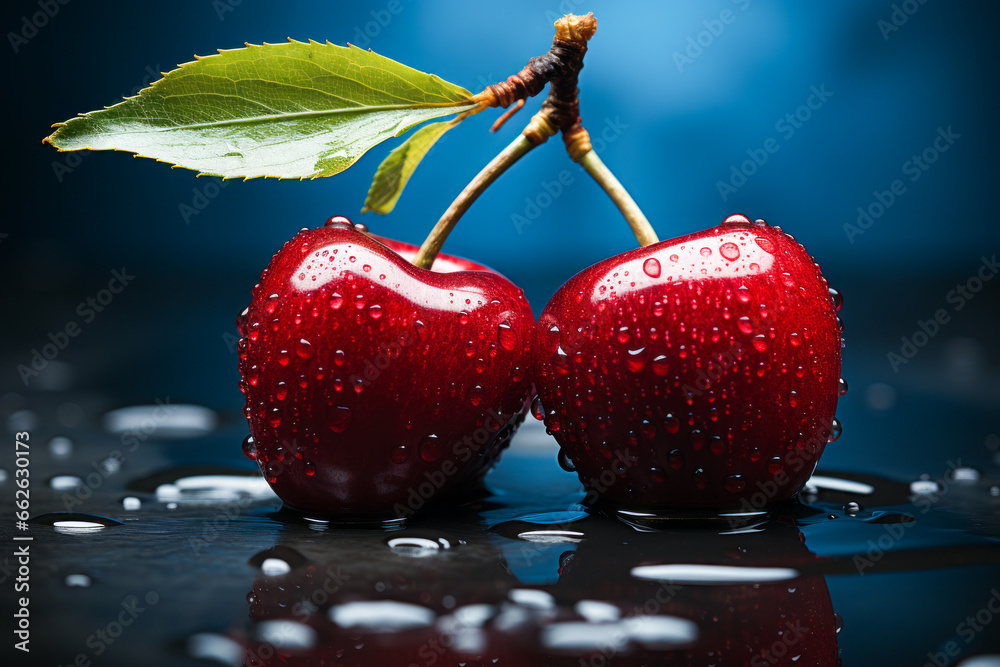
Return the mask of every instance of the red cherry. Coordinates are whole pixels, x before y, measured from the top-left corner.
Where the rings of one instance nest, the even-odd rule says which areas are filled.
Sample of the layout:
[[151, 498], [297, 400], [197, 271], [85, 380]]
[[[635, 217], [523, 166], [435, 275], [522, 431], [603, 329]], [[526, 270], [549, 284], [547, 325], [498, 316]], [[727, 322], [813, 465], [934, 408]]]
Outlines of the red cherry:
[[494, 462], [528, 409], [531, 399], [530, 349], [535, 321], [521, 290], [502, 276], [468, 260], [439, 255], [432, 271], [415, 268], [403, 258], [417, 252], [413, 246], [366, 235], [344, 219], [332, 219], [322, 228], [302, 231], [276, 254], [253, 291], [252, 303], [240, 317], [240, 369], [253, 447], [248, 447], [268, 482], [287, 505], [304, 512], [373, 521], [400, 519], [423, 507], [428, 500], [479, 479]]
[[815, 262], [797, 242], [778, 228], [733, 215], [718, 227], [623, 253], [585, 269], [562, 286], [547, 304], [537, 327], [535, 357], [536, 382], [548, 427], [577, 471], [592, 500], [598, 498], [620, 508], [648, 509], [681, 507], [759, 507], [791, 497], [804, 486], [832, 433], [838, 394], [841, 340], [833, 300]]

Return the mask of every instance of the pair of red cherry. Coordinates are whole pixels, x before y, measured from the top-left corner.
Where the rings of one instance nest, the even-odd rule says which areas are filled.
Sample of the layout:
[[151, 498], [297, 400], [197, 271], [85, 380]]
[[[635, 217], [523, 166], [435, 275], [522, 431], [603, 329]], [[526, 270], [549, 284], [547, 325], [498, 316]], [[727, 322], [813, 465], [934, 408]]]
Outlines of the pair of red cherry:
[[522, 291], [501, 275], [467, 260], [440, 254], [429, 272], [411, 265], [415, 246], [376, 237], [338, 216], [319, 229], [303, 230], [275, 255], [238, 322], [241, 381], [251, 433], [243, 448], [286, 504], [302, 511], [348, 519], [379, 520], [406, 517], [428, 501], [476, 482], [498, 458], [537, 393], [542, 405], [535, 410], [562, 448], [561, 461], [577, 471], [589, 497], [632, 512], [680, 508], [756, 508], [791, 497], [805, 484], [835, 427], [841, 349], [836, 297], [803, 247], [778, 228], [736, 214], [712, 229], [639, 248], [600, 262], [573, 277], [554, 294], [537, 324]]

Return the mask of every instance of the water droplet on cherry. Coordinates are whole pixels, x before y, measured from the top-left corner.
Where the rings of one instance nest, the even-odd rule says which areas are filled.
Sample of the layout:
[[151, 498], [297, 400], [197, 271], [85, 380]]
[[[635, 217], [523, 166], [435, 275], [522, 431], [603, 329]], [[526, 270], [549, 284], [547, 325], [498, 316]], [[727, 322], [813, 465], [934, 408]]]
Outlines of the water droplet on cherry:
[[252, 435], [248, 435], [243, 441], [242, 448], [244, 455], [249, 459], [255, 461], [257, 460], [257, 454], [255, 441]]
[[347, 406], [338, 406], [331, 412], [330, 417], [329, 428], [336, 433], [344, 432], [348, 427], [351, 421], [352, 416], [351, 411]]
[[349, 229], [353, 228], [353, 225], [349, 219], [343, 216], [333, 216], [326, 220], [325, 226], [338, 228]]
[[835, 417], [833, 420], [831, 427], [831, 432], [828, 438], [828, 442], [834, 442], [841, 436], [842, 432], [842, 426], [840, 421]]
[[568, 472], [575, 472], [576, 470], [575, 466], [573, 462], [570, 457], [566, 454], [564, 450], [560, 449], [558, 456], [558, 463], [562, 469]]
[[739, 493], [745, 490], [746, 486], [746, 483], [741, 474], [733, 474], [725, 477], [723, 483], [725, 490], [731, 493]]
[[843, 297], [840, 291], [834, 288], [829, 288], [829, 293], [835, 309], [838, 313], [841, 309], [843, 304]]
[[418, 451], [421, 458], [425, 461], [432, 462], [440, 458], [443, 453], [443, 447], [439, 439], [436, 435], [431, 434], [423, 438], [418, 445]]
[[737, 213], [730, 215], [724, 219], [722, 224], [744, 224], [749, 225], [751, 221], [746, 215]]
[[720, 247], [720, 253], [726, 260], [734, 261], [739, 258], [740, 254], [739, 248], [735, 243], [727, 242]]
[[655, 258], [648, 258], [643, 265], [643, 270], [649, 277], [658, 278], [661, 274], [661, 267], [659, 261]]
[[756, 237], [755, 240], [756, 243], [761, 249], [770, 254], [774, 254], [775, 250], [774, 243], [769, 239], [765, 237]]

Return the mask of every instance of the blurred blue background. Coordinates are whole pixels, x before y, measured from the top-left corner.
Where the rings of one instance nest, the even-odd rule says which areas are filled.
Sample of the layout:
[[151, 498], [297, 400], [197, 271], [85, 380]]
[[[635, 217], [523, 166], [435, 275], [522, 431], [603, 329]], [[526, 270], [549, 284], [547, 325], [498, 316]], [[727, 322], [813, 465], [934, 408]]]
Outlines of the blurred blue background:
[[[73, 387], [129, 400], [171, 399], [204, 403], [235, 416], [240, 411], [233, 324], [263, 266], [296, 231], [341, 213], [383, 235], [418, 243], [469, 178], [514, 137], [542, 101], [538, 97], [497, 135], [486, 132], [496, 111], [476, 116], [449, 134], [418, 169], [392, 215], [360, 215], [372, 174], [395, 142], [379, 145], [343, 175], [312, 181], [216, 181], [125, 154], [60, 154], [41, 143], [51, 124], [114, 102], [195, 54], [294, 37], [357, 44], [475, 91], [510, 75], [550, 46], [553, 19], [569, 11], [594, 11], [600, 23], [580, 78], [582, 114], [603, 159], [629, 189], [663, 239], [706, 228], [735, 212], [761, 217], [793, 234], [816, 258], [830, 282], [845, 294], [844, 374], [851, 386], [839, 409], [845, 435], [824, 454], [823, 468], [867, 472], [906, 481], [923, 474], [941, 478], [956, 461], [996, 473], [1000, 426], [1000, 277], [985, 281], [959, 311], [946, 295], [969, 281], [1000, 248], [993, 198], [999, 178], [996, 92], [999, 70], [996, 42], [1000, 4], [927, 0], [816, 3], [715, 0], [700, 2], [417, 2], [401, 0], [394, 15], [387, 0], [341, 3], [273, 3], [250, 0], [66, 3], [33, 34], [23, 21], [40, 11], [37, 2], [14, 0], [3, 7], [6, 151], [0, 266], [4, 305], [2, 390], [20, 393]], [[555, 142], [530, 154], [477, 201], [444, 248], [492, 266], [523, 287], [537, 314], [561, 283], [587, 265], [636, 245], [616, 209]], [[15, 368], [75, 316], [76, 305], [105, 286], [113, 270], [124, 267], [137, 278], [60, 356], [58, 365], [24, 385]], [[951, 317], [908, 362], [893, 367], [888, 358], [940, 308]], [[180, 211], [211, 192], [207, 207], [186, 221]], [[572, 182], [555, 198], [546, 189], [566, 169]], [[859, 208], [872, 216], [859, 227]]]

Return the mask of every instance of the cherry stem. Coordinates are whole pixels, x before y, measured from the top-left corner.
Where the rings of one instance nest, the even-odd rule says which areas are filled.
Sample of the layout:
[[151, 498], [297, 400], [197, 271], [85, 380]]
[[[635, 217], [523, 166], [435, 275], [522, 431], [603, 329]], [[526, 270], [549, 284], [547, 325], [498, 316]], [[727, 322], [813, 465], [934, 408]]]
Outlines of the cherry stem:
[[624, 187], [603, 162], [592, 148], [584, 153], [577, 160], [583, 167], [606, 192], [618, 208], [628, 223], [640, 246], [647, 246], [659, 241], [653, 227]]
[[459, 220], [480, 195], [502, 174], [517, 161], [540, 143], [532, 140], [526, 134], [521, 134], [486, 165], [462, 191], [443, 214], [420, 247], [412, 262], [417, 268], [430, 269], [448, 236]]

